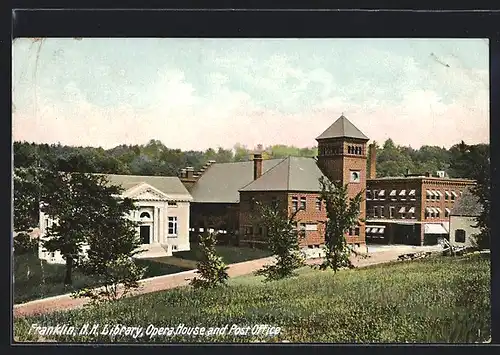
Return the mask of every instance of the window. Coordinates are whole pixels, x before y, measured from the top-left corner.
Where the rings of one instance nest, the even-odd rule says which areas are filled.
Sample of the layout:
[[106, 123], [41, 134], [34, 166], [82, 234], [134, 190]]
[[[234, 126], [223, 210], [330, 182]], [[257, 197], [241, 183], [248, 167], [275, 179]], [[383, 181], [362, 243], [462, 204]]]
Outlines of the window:
[[378, 194], [378, 199], [381, 200], [385, 200], [385, 190], [380, 190]]
[[177, 236], [178, 229], [177, 228], [177, 217], [168, 217], [168, 235], [171, 236]]
[[445, 208], [445, 217], [449, 217], [450, 215], [451, 210], [449, 208]]
[[300, 223], [299, 234], [299, 235], [303, 237], [304, 235], [305, 237], [306, 229], [306, 224], [304, 223]]
[[258, 234], [256, 235], [262, 236], [263, 234], [263, 228], [264, 227], [260, 226], [258, 228]]
[[379, 213], [381, 218], [384, 218], [384, 206], [379, 206], [380, 213], [379, 211]]
[[392, 218], [390, 219], [394, 218], [394, 212], [395, 208], [394, 206], [390, 206], [389, 209], [389, 218]]
[[149, 213], [147, 212], [143, 212], [140, 214], [140, 218], [150, 219], [151, 217]]
[[246, 226], [245, 230], [245, 234], [248, 235], [253, 235], [253, 227], [251, 226]]
[[426, 199], [428, 200], [432, 199], [433, 195], [433, 194], [430, 190], [426, 190]]
[[406, 190], [401, 190], [399, 194], [401, 200], [404, 200], [402, 201], [406, 200]]
[[445, 201], [449, 200], [451, 198], [451, 194], [447, 191], [445, 191]]
[[377, 217], [377, 206], [373, 206], [372, 211], [372, 213], [373, 217]]
[[354, 230], [354, 235], [359, 236], [360, 234], [360, 228], [358, 227], [357, 226]]
[[455, 232], [455, 242], [460, 243], [465, 243], [466, 238], [466, 234], [465, 230], [461, 229], [457, 229]]
[[399, 212], [401, 220], [402, 218], [403, 220], [406, 216], [406, 209], [404, 206], [400, 208], [398, 212]]
[[457, 196], [457, 194], [453, 191], [451, 191], [451, 200], [454, 201]]
[[372, 192], [370, 190], [366, 190], [366, 200], [371, 200], [372, 198]]
[[411, 207], [408, 211], [409, 217], [412, 219], [416, 218], [415, 217], [415, 207]]
[[172, 248], [172, 250], [177, 250], [178, 249], [177, 245], [173, 245]]
[[408, 195], [411, 198], [409, 199], [414, 201], [416, 200], [415, 193], [416, 195], [416, 190], [411, 190]]
[[373, 200], [377, 200], [378, 198], [378, 190], [373, 190]]
[[350, 173], [350, 181], [355, 183], [359, 183], [360, 181], [360, 171], [356, 170], [357, 171], [352, 170]]
[[316, 198], [316, 209], [317, 211], [321, 211], [322, 209], [322, 202], [321, 198]]
[[302, 210], [306, 210], [306, 197], [301, 197], [300, 202], [300, 207]]
[[171, 207], [177, 207], [177, 202], [173, 201], [168, 201], [168, 206]]
[[352, 154], [353, 153], [352, 148], [352, 146], [348, 146], [348, 150], [347, 148], [348, 154]]
[[292, 211], [294, 212], [298, 210], [298, 197], [294, 196], [292, 198]]

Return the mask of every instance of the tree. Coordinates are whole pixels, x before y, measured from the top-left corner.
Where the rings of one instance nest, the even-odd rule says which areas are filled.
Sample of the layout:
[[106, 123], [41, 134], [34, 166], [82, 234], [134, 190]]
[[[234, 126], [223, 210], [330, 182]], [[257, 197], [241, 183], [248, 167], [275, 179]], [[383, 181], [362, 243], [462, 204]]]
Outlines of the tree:
[[491, 234], [490, 217], [491, 195], [491, 184], [489, 147], [482, 145], [478, 145], [474, 146], [470, 146], [468, 152], [470, 155], [470, 160], [471, 168], [473, 172], [472, 176], [476, 181], [476, 185], [472, 187], [471, 191], [478, 199], [482, 207], [481, 213], [477, 218], [475, 227], [478, 227], [480, 231], [476, 236], [477, 243], [480, 248], [487, 249], [490, 247]]
[[27, 168], [14, 168], [13, 185], [13, 200], [14, 214], [14, 231], [28, 233], [32, 231], [39, 223], [39, 214], [38, 216], [39, 207], [40, 185], [39, 176], [35, 167], [29, 167]]
[[324, 270], [330, 268], [335, 272], [343, 267], [352, 267], [349, 257], [353, 251], [347, 244], [345, 235], [348, 230], [358, 225], [360, 212], [360, 205], [363, 199], [364, 191], [359, 192], [354, 198], [349, 198], [348, 193], [348, 185], [343, 185], [338, 181], [332, 182], [322, 176], [320, 179], [321, 193], [321, 197], [325, 202], [327, 215], [327, 219], [325, 231], [325, 250], [326, 254], [324, 262], [320, 265], [320, 269]]
[[218, 256], [215, 248], [217, 237], [215, 232], [207, 232], [200, 236], [200, 246], [202, 254], [202, 259], [197, 264], [197, 269], [196, 273], [201, 275], [191, 280], [191, 285], [196, 288], [214, 288], [220, 286], [225, 285], [229, 276], [227, 272], [228, 266], [223, 262], [222, 257]]
[[301, 209], [296, 210], [289, 218], [286, 209], [281, 209], [276, 205], [267, 205], [259, 202], [257, 203], [260, 222], [267, 232], [267, 244], [268, 248], [276, 258], [276, 263], [272, 265], [266, 265], [261, 270], [257, 271], [256, 275], [264, 275], [267, 281], [282, 279], [295, 275], [295, 270], [300, 267], [304, 266], [304, 260], [300, 254], [299, 239], [304, 237], [304, 233], [299, 233], [294, 222], [296, 215]]
[[72, 270], [81, 260], [84, 254], [82, 248], [95, 233], [99, 234], [104, 219], [95, 218], [98, 214], [109, 209], [110, 196], [116, 196], [120, 194], [120, 189], [116, 186], [109, 186], [104, 176], [87, 173], [78, 173], [60, 172], [56, 170], [46, 170], [44, 177], [44, 189], [41, 210], [55, 222], [47, 230], [46, 236], [47, 240], [43, 242], [43, 246], [50, 252], [59, 251], [66, 262], [66, 273], [64, 283], [68, 285], [72, 284]]
[[88, 235], [87, 242], [89, 250], [79, 266], [82, 273], [96, 279], [101, 287], [97, 289], [82, 289], [74, 295], [78, 297], [86, 297], [96, 302], [104, 300], [112, 301], [124, 296], [134, 289], [139, 287], [138, 281], [144, 276], [145, 268], [137, 266], [132, 258], [139, 252], [140, 242], [136, 229], [138, 223], [130, 219], [130, 212], [136, 209], [132, 199], [117, 197], [115, 193], [124, 191], [104, 182], [93, 186], [100, 192], [91, 194], [94, 212], [91, 219], [94, 226], [93, 233]]

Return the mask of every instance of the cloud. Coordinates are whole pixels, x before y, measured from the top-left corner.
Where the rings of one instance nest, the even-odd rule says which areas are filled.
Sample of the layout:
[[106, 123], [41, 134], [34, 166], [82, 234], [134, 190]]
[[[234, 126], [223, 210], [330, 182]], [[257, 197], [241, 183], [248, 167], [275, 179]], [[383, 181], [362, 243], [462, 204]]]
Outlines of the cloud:
[[[390, 137], [397, 143], [417, 147], [424, 144], [449, 146], [463, 139], [470, 144], [489, 140], [489, 104], [488, 71], [469, 67], [459, 56], [439, 53], [439, 61], [449, 65], [436, 62], [429, 54], [419, 59], [381, 50], [366, 48], [363, 55], [346, 59], [311, 54], [314, 65], [305, 58], [292, 55], [269, 55], [256, 58], [233, 51], [217, 56], [207, 56], [211, 69], [189, 76], [183, 65], [159, 67], [146, 85], [138, 82], [126, 83], [126, 74], [122, 68], [113, 68], [105, 65], [94, 67], [92, 75], [103, 78], [96, 81], [95, 89], [98, 97], [116, 98], [113, 104], [104, 105], [82, 88], [82, 84], [62, 69], [53, 72], [51, 81], [40, 80], [35, 103], [32, 87], [24, 92], [25, 102], [19, 105], [13, 115], [13, 136], [15, 140], [110, 147], [122, 144], [142, 144], [151, 139], [159, 139], [171, 148], [194, 149], [222, 146], [228, 148], [237, 142], [253, 146], [259, 144], [286, 144], [300, 146], [315, 146], [315, 138], [343, 113], [370, 138], [381, 142]], [[116, 72], [116, 84], [106, 81], [112, 69]], [[49, 86], [56, 78], [65, 85]]]

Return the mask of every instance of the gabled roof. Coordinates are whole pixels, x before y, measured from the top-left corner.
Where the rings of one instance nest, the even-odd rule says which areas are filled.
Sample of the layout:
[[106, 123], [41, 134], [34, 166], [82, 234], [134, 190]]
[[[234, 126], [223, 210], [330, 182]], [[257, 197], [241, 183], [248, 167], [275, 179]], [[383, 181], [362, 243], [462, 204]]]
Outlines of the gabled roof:
[[471, 192], [469, 188], [466, 188], [463, 192], [461, 196], [457, 199], [451, 211], [450, 215], [459, 216], [478, 216], [482, 213], [482, 208], [481, 204], [476, 196]]
[[[195, 202], [202, 203], [239, 203], [239, 194], [238, 190], [253, 181], [253, 161], [244, 161], [246, 162], [224, 163], [216, 163], [211, 165], [198, 180], [191, 190], [191, 194]], [[264, 173], [282, 161], [284, 159], [271, 159], [267, 160], [263, 160], [263, 173]]]
[[174, 195], [178, 197], [184, 197], [190, 199], [191, 196], [178, 177], [166, 176], [149, 176], [127, 175], [105, 174], [99, 174], [106, 176], [111, 184], [121, 186], [126, 191], [131, 189], [141, 184], [145, 183], [168, 195]]
[[338, 119], [319, 136], [315, 139], [317, 140], [333, 138], [342, 138], [340, 137], [353, 138], [366, 140], [370, 139], [365, 135], [344, 116], [342, 114]]
[[323, 175], [313, 158], [301, 157], [289, 157], [284, 159], [278, 164], [264, 173], [260, 178], [251, 182], [247, 185], [240, 189], [240, 191], [292, 191], [317, 192], [321, 190], [319, 180]]

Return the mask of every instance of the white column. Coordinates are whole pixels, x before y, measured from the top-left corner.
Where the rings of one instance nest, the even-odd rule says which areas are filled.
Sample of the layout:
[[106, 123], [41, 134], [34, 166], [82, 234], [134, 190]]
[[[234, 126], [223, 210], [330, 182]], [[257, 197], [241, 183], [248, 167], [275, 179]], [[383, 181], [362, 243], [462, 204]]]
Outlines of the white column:
[[159, 225], [159, 237], [160, 243], [162, 243], [163, 244], [165, 240], [165, 221], [166, 217], [165, 212], [166, 211], [165, 207], [162, 207], [161, 206], [159, 216], [160, 214]]
[[153, 242], [159, 242], [158, 230], [159, 218], [158, 207], [155, 206], [154, 209], [153, 228]]

